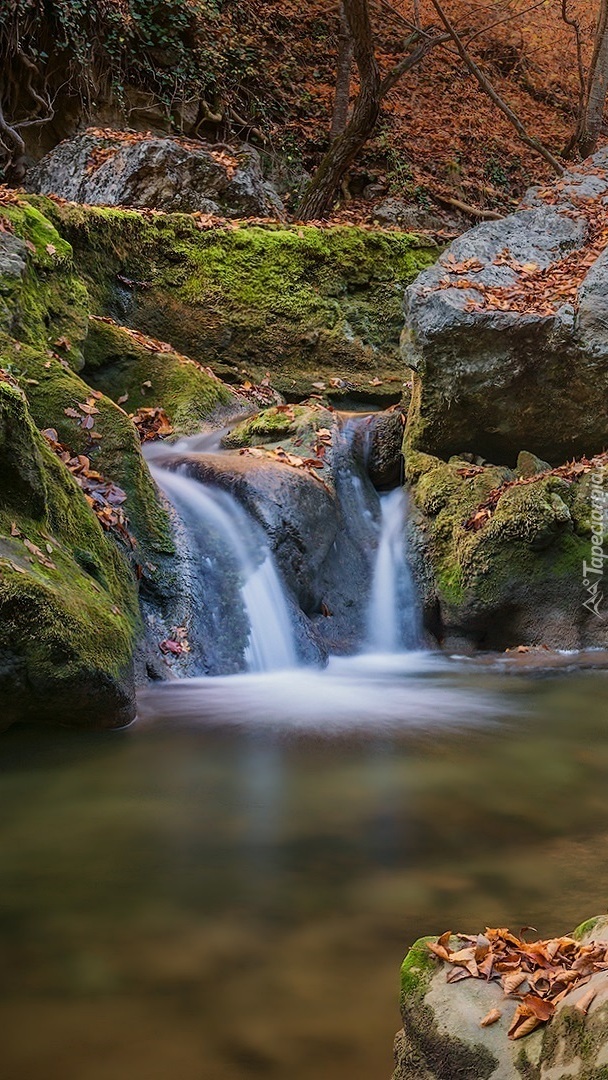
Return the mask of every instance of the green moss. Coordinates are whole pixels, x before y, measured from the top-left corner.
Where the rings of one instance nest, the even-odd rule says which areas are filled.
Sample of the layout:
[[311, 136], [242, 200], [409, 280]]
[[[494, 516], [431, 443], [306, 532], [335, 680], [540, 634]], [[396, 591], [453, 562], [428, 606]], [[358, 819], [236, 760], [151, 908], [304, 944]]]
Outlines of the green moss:
[[33, 418], [40, 429], [53, 428], [57, 431], [59, 440], [75, 454], [87, 454], [94, 468], [124, 489], [128, 497], [125, 509], [141, 550], [138, 554], [141, 561], [153, 559], [156, 553], [171, 553], [173, 549], [168, 518], [142, 456], [139, 438], [132, 422], [109, 398], [102, 397], [94, 402], [99, 414], [95, 416], [94, 431], [102, 437], [93, 441], [77, 419], [66, 414], [66, 409], [79, 412], [78, 406], [90, 396], [90, 387], [76, 374], [55, 358], [47, 359], [46, 354], [23, 344], [18, 350], [13, 343], [0, 340], [0, 365], [10, 368], [27, 394]]
[[91, 385], [101, 390], [114, 400], [128, 398], [123, 403], [126, 410], [132, 412], [142, 407], [163, 406], [177, 435], [190, 435], [196, 433], [217, 408], [237, 402], [227, 387], [208, 370], [169, 349], [154, 349], [155, 342], [148, 341], [144, 344], [126, 329], [99, 319], [92, 319], [84, 349], [86, 366], [83, 375]]
[[[69, 472], [47, 446], [32, 423], [23, 393], [6, 382], [0, 382], [0, 454], [3, 466], [0, 485], [0, 690], [10, 695], [4, 713], [4, 722], [25, 716], [34, 719], [60, 718], [66, 723], [105, 724], [127, 722], [134, 715], [131, 694], [133, 648], [139, 622], [135, 581], [128, 565], [100, 525]], [[93, 700], [98, 702], [97, 714], [90, 705]], [[23, 455], [20, 463], [10, 449]]]
[[[178, 351], [204, 364], [240, 377], [243, 368], [256, 379], [268, 370], [280, 370], [285, 390], [305, 375], [304, 397], [313, 381], [338, 374], [370, 384], [371, 377], [403, 379], [397, 346], [402, 323], [401, 302], [404, 286], [437, 257], [437, 249], [416, 236], [344, 226], [322, 229], [314, 227], [246, 226], [200, 230], [190, 216], [158, 214], [149, 219], [136, 212], [52, 205], [35, 198], [36, 204], [44, 207], [72, 243], [77, 264], [87, 280], [98, 311], [113, 311], [119, 303], [127, 306], [131, 325], [162, 340], [169, 340]], [[145, 285], [120, 288], [116, 275]]]
[[437, 943], [437, 936], [430, 935], [417, 940], [408, 952], [402, 964], [400, 978], [402, 1004], [406, 1001], [411, 1002], [424, 996], [432, 975], [437, 971], [438, 961], [427, 947], [428, 943]]
[[222, 440], [224, 446], [228, 448], [236, 448], [283, 442], [287, 440], [296, 440], [297, 444], [292, 447], [294, 451], [298, 449], [305, 455], [312, 452], [316, 431], [332, 423], [331, 414], [322, 408], [303, 405], [294, 405], [289, 407], [282, 406], [269, 408], [249, 417], [233, 428]]
[[471, 626], [476, 644], [497, 648], [515, 644], [543, 644], [542, 608], [559, 610], [570, 605], [578, 612], [584, 598], [581, 582], [582, 565], [589, 552], [587, 477], [572, 483], [555, 476], [507, 488], [489, 518], [480, 517], [479, 527], [464, 527], [486, 502], [490, 492], [514, 477], [508, 469], [491, 466], [471, 469], [469, 462], [455, 458], [446, 463], [410, 449], [406, 463], [415, 505], [421, 516], [426, 557], [430, 566], [445, 625]]
[[575, 940], [579, 941], [584, 937], [592, 933], [598, 924], [599, 923], [606, 920], [606, 916], [599, 915], [590, 918], [578, 925], [571, 935]]

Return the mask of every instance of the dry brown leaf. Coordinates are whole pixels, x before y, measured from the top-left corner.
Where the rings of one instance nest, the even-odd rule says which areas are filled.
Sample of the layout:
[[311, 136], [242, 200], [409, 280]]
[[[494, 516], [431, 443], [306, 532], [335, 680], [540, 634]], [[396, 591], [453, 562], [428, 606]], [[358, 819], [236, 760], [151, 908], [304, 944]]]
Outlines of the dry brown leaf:
[[588, 1012], [590, 1006], [597, 995], [598, 991], [596, 987], [592, 987], [576, 1002], [574, 1007], [585, 1016]]
[[502, 1014], [501, 1010], [493, 1007], [483, 1018], [480, 1022], [480, 1026], [485, 1028], [494, 1024], [501, 1018]]

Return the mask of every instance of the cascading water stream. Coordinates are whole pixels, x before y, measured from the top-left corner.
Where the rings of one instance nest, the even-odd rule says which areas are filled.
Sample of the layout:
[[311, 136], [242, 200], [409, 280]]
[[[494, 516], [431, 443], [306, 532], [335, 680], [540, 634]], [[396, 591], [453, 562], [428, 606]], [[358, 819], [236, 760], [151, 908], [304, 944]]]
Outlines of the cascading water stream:
[[398, 653], [416, 648], [420, 642], [419, 624], [413, 580], [406, 560], [405, 541], [407, 500], [403, 488], [397, 488], [380, 496], [380, 534], [373, 574], [367, 618], [367, 651], [379, 653]]
[[[254, 530], [251, 520], [236, 500], [228, 493], [217, 488], [204, 486], [182, 473], [151, 465], [152, 474], [159, 486], [183, 517], [193, 535], [200, 540], [200, 533], [212, 533], [235, 563], [239, 578], [241, 599], [249, 626], [249, 638], [245, 652], [246, 668], [252, 672], [262, 672], [294, 667], [298, 664], [293, 630], [284, 591], [268, 546], [263, 544], [261, 551], [259, 530]], [[254, 549], [258, 555], [258, 561], [254, 557]]]

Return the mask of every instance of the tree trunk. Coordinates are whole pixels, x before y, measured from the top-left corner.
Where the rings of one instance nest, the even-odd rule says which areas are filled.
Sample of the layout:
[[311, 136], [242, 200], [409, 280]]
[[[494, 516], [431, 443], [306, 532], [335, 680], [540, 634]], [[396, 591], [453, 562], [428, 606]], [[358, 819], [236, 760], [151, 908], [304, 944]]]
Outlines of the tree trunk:
[[344, 9], [353, 44], [354, 55], [360, 78], [360, 88], [350, 121], [343, 132], [335, 138], [308, 186], [299, 209], [300, 220], [315, 220], [324, 217], [332, 206], [344, 174], [372, 133], [379, 115], [381, 99], [381, 82], [379, 69], [375, 55], [372, 31], [367, 0], [344, 0]]
[[350, 96], [351, 79], [353, 56], [353, 42], [345, 10], [344, 3], [340, 3], [340, 20], [339, 41], [336, 74], [336, 85], [330, 136], [332, 140], [344, 132], [347, 124]]
[[601, 128], [608, 89], [608, 0], [602, 0], [597, 26], [593, 57], [589, 74], [587, 97], [577, 139], [578, 147], [581, 155], [584, 159], [595, 151]]

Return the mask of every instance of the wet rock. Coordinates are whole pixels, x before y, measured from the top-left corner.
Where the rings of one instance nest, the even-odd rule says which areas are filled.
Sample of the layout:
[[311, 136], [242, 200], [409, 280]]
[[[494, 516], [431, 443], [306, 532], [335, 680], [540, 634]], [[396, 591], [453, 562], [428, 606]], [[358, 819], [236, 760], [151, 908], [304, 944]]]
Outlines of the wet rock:
[[405, 417], [401, 410], [396, 409], [372, 414], [367, 435], [368, 441], [367, 468], [371, 481], [377, 489], [387, 490], [397, 486], [401, 482], [403, 470], [402, 448], [404, 431]]
[[414, 371], [413, 403], [408, 420], [408, 443], [415, 448], [444, 457], [467, 450], [491, 460], [514, 464], [521, 446], [555, 464], [576, 455], [597, 453], [604, 448], [608, 423], [608, 323], [605, 298], [608, 293], [608, 258], [604, 252], [588, 270], [583, 263], [569, 273], [581, 278], [577, 295], [535, 310], [532, 303], [519, 304], [506, 299], [501, 309], [487, 305], [485, 289], [519, 287], [528, 275], [553, 266], [572, 253], [583, 253], [591, 238], [593, 208], [578, 202], [582, 194], [595, 199], [598, 213], [608, 201], [608, 179], [603, 171], [608, 163], [608, 150], [601, 151], [550, 189], [534, 189], [518, 211], [498, 221], [485, 222], [456, 239], [434, 267], [422, 273], [405, 293], [406, 328], [402, 345], [404, 360]]
[[323, 471], [293, 467], [258, 450], [251, 453], [192, 454], [171, 456], [162, 463], [170, 469], [184, 469], [188, 475], [232, 493], [264, 531], [282, 576], [295, 602], [309, 623], [300, 621], [300, 631], [309, 626], [303, 637], [313, 638], [324, 643], [322, 651], [350, 652], [362, 641], [366, 598], [362, 583], [370, 580], [370, 561], [375, 539], [373, 489], [366, 496], [363, 476], [353, 485], [351, 468], [343, 470], [337, 454], [333, 466]]
[[132, 133], [90, 130], [61, 143], [31, 169], [27, 176], [28, 191], [44, 194], [55, 194], [72, 201], [94, 205], [146, 207], [174, 212], [200, 212], [231, 217], [256, 216], [283, 217], [283, 207], [278, 195], [264, 179], [259, 156], [253, 147], [243, 145], [230, 150], [175, 137], [164, 138]]
[[[558, 1005], [551, 1021], [520, 1040], [510, 1040], [507, 1035], [517, 1004], [515, 997], [507, 998], [498, 983], [474, 979], [448, 984], [446, 980], [446, 966], [433, 957], [425, 945], [437, 938], [421, 938], [408, 953], [401, 971], [401, 1010], [404, 1026], [395, 1039], [395, 1071], [393, 1080], [445, 1080], [458, 1077], [474, 1080], [588, 1080], [602, 1076], [608, 1059], [608, 974], [603, 972], [593, 975], [590, 981], [567, 994]], [[592, 919], [573, 933], [584, 943], [608, 940], [608, 919]], [[496, 1023], [483, 1028], [479, 1022], [494, 1008], [501, 1014]], [[575, 1007], [591, 989], [596, 995], [585, 1013]]]

